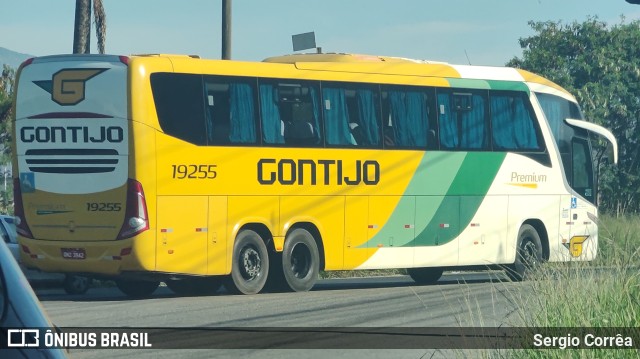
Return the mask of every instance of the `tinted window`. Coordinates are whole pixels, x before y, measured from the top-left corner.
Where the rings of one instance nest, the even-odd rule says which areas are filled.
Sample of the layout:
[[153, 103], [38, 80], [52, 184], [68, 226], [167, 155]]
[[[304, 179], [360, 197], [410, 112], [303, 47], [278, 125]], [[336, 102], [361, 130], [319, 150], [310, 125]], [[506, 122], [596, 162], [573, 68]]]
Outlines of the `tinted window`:
[[541, 147], [538, 130], [533, 112], [526, 94], [521, 92], [496, 91], [490, 93], [492, 137], [493, 143], [495, 150], [519, 150], [523, 151], [532, 150], [539, 150]]
[[257, 113], [255, 103], [255, 80], [230, 77], [206, 76], [204, 88], [206, 93], [205, 114], [205, 122], [207, 133], [207, 144], [234, 144], [238, 143], [251, 144], [256, 143], [256, 125]]
[[322, 129], [320, 125], [319, 94], [319, 86], [316, 82], [287, 80], [273, 81], [260, 81], [259, 87], [262, 133], [264, 144], [284, 144], [296, 147], [315, 147], [323, 145]]
[[322, 90], [323, 100], [322, 105], [326, 143], [330, 146], [336, 146], [379, 147], [381, 143], [379, 103], [377, 87], [362, 85], [357, 85], [337, 83], [323, 83]]
[[592, 164], [588, 141], [585, 139], [575, 139], [572, 144], [572, 188], [586, 199], [595, 204], [594, 181], [594, 177]]
[[157, 114], [161, 128], [165, 133], [188, 142], [199, 145], [205, 145], [207, 140], [204, 116], [204, 105], [202, 76], [198, 75], [165, 73], [156, 73], [151, 75], [151, 85]]
[[384, 146], [390, 148], [426, 148], [429, 143], [434, 143], [435, 137], [435, 131], [430, 125], [430, 104], [433, 97], [433, 93], [431, 89], [418, 87], [384, 87], [382, 94], [382, 118], [384, 138]]
[[575, 130], [563, 121], [568, 118], [577, 119], [583, 119], [578, 107], [576, 104], [560, 97], [548, 94], [536, 93], [537, 98], [545, 115], [545, 117], [551, 129], [560, 153], [566, 177], [570, 184], [572, 183], [571, 154], [572, 150], [571, 145], [572, 140], [575, 134]]
[[438, 115], [440, 135], [440, 143], [442, 149], [475, 149], [477, 150], [489, 148], [489, 128], [487, 115], [488, 109], [486, 95], [486, 91], [448, 90], [440, 90], [438, 93]]

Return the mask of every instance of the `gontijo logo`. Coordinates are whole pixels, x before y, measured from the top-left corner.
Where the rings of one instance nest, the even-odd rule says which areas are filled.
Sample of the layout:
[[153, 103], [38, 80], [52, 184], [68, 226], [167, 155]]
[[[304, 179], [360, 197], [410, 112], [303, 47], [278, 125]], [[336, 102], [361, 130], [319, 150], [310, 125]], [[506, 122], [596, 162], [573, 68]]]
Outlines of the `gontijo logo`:
[[85, 97], [86, 88], [85, 83], [92, 78], [107, 70], [103, 68], [99, 69], [94, 69], [84, 68], [82, 69], [64, 69], [57, 72], [53, 75], [51, 80], [34, 81], [35, 84], [46, 91], [51, 94], [51, 99], [58, 104], [64, 106], [68, 106], [75, 105], [83, 101]]

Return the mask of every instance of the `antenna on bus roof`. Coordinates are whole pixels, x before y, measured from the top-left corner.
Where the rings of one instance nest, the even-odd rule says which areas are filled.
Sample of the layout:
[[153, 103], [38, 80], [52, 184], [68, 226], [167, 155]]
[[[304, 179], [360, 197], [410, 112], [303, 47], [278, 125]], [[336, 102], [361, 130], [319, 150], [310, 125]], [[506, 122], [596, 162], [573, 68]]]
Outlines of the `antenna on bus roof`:
[[303, 34], [292, 35], [292, 39], [293, 49], [294, 52], [299, 51], [315, 48], [317, 51], [317, 53], [322, 53], [322, 48], [316, 46], [315, 32], [301, 33]]
[[470, 60], [466, 49], [464, 49], [465, 55], [467, 59], [469, 65], [472, 65]]

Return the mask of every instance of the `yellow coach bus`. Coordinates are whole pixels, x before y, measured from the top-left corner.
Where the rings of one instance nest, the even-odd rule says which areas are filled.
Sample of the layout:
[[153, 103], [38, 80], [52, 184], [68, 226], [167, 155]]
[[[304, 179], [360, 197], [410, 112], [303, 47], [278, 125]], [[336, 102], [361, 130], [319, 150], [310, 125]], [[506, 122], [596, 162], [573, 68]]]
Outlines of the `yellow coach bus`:
[[124, 293], [133, 296], [150, 295], [162, 280], [176, 293], [215, 292], [223, 282], [230, 292], [253, 294], [268, 288], [307, 291], [314, 285], [320, 270], [404, 268], [419, 284], [437, 281], [445, 270], [456, 268], [504, 268], [513, 279], [522, 279], [531, 268], [544, 261], [592, 260], [597, 254], [597, 195], [588, 132], [600, 133], [615, 145], [615, 138], [605, 129], [584, 120], [573, 96], [552, 82], [525, 71], [508, 68], [461, 66], [397, 58], [343, 54], [311, 54], [274, 57], [259, 63], [207, 60], [186, 56], [157, 55], [137, 56], [78, 55], [49, 56], [27, 60], [18, 71], [14, 131], [14, 182], [16, 219], [22, 258], [27, 266], [44, 270], [113, 278]]

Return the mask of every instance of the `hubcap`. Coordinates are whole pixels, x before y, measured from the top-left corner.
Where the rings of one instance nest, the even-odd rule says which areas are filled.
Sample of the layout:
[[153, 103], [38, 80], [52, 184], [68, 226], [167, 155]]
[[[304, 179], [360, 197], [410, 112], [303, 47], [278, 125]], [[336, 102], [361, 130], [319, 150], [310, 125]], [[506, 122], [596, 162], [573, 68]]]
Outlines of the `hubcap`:
[[535, 244], [529, 241], [525, 245], [523, 253], [523, 262], [524, 262], [526, 266], [531, 268], [537, 266], [538, 262]]
[[241, 258], [243, 265], [243, 277], [247, 280], [252, 280], [259, 276], [261, 269], [262, 265], [260, 255], [256, 249], [252, 247], [245, 247], [241, 253]]

